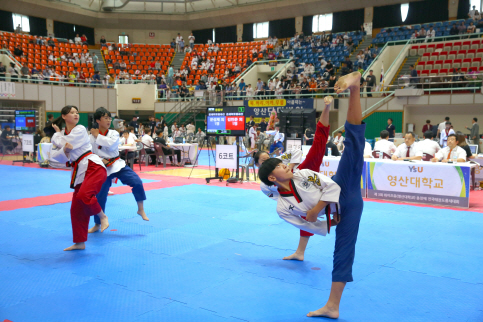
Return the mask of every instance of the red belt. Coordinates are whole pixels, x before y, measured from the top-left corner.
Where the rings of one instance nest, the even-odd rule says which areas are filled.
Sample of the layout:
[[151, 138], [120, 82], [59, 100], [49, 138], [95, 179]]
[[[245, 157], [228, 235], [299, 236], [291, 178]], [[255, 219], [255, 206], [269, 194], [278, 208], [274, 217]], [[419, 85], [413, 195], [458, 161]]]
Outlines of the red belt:
[[72, 175], [71, 178], [70, 188], [74, 189], [74, 185], [78, 170], [78, 166], [80, 162], [81, 161], [87, 156], [92, 154], [92, 152], [90, 151], [88, 151], [83, 154], [75, 161], [71, 163], [72, 162], [67, 162], [66, 165], [68, 167], [72, 167], [73, 169]]

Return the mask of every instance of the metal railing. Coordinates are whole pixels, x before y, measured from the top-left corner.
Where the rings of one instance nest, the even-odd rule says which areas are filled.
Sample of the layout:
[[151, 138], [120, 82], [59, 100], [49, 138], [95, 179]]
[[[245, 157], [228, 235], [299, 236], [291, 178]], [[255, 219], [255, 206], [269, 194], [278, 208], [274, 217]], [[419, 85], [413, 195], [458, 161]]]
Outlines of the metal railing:
[[287, 72], [286, 71], [288, 67], [286, 66], [295, 59], [288, 59], [284, 65], [269, 79], [269, 81], [273, 80], [278, 77], [279, 77], [279, 76], [282, 72], [283, 71]]
[[[21, 68], [22, 66], [22, 64], [16, 59], [14, 55], [12, 55], [10, 51], [5, 49], [0, 49], [0, 54], [4, 54], [8, 56], [17, 66], [17, 67]], [[8, 66], [6, 66], [7, 68], [8, 70]]]
[[[370, 107], [364, 111], [362, 113], [362, 117], [363, 119], [369, 115], [371, 113], [376, 110], [381, 106], [386, 103], [394, 97], [395, 92], [390, 92], [390, 94]], [[333, 131], [332, 136], [335, 136], [336, 133], [344, 129], [344, 125], [341, 126]]]
[[232, 81], [231, 84], [235, 84], [245, 76], [254, 66], [258, 65], [262, 65], [267, 64], [274, 61], [281, 62], [288, 62], [292, 59], [282, 59], [278, 60], [269, 61], [265, 60], [259, 61], [254, 62], [249, 66]]

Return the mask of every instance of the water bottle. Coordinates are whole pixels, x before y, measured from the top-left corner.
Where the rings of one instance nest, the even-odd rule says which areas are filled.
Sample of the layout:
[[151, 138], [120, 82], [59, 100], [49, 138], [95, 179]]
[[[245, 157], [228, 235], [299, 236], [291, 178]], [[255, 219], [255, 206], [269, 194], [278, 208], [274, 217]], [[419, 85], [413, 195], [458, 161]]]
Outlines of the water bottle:
[[383, 152], [379, 152], [379, 159], [383, 159]]
[[452, 154], [452, 159], [453, 163], [457, 163], [457, 158], [458, 160], [457, 155], [456, 151], [453, 151]]
[[332, 154], [332, 149], [330, 148], [328, 148], [328, 156], [331, 156]]
[[185, 138], [183, 136], [183, 144], [185, 144]]

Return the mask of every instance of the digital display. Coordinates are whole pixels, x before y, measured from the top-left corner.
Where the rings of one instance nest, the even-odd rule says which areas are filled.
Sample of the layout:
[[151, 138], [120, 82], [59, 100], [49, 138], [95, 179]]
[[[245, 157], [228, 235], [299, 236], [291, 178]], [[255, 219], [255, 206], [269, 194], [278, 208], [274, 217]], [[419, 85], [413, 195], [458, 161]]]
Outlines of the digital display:
[[20, 131], [25, 131], [34, 132], [36, 127], [36, 112], [33, 110], [17, 110], [19, 111], [15, 111], [15, 130]]
[[241, 136], [245, 136], [245, 107], [209, 107], [207, 110], [207, 134], [210, 135]]

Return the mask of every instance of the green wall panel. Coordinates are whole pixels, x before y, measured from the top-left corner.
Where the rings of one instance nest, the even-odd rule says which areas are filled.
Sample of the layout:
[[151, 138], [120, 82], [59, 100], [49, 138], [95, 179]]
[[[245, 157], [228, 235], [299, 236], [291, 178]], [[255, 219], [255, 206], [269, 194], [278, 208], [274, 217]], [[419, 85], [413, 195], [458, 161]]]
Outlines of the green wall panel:
[[380, 132], [387, 127], [387, 119], [391, 117], [396, 128], [396, 133], [404, 132], [403, 129], [403, 111], [391, 111], [383, 112], [375, 112], [370, 115], [363, 120], [366, 124], [366, 130], [365, 135], [366, 139], [373, 139], [380, 136]]

